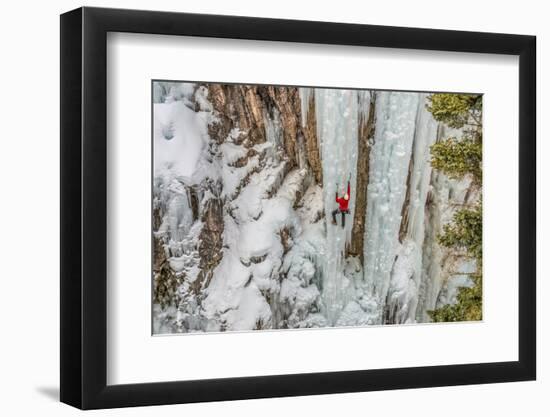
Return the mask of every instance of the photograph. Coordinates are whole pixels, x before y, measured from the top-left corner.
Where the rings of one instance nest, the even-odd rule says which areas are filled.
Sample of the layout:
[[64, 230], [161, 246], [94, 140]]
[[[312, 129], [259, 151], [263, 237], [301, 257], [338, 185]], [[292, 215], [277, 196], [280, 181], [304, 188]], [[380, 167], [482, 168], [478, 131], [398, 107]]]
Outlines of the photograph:
[[426, 92], [152, 80], [152, 334], [162, 334], [371, 326], [445, 322], [482, 321], [482, 93]]
[[132, 0], [34, 1], [3, 3], [1, 76], [3, 80], [2, 222], [2, 320], [0, 416], [80, 417], [88, 409], [91, 417], [182, 417], [333, 417], [343, 414], [392, 417], [550, 416], [550, 325], [550, 261], [550, 173], [550, 129], [540, 109], [550, 110], [550, 82], [540, 82], [550, 74], [550, 25], [544, 2], [529, 0], [499, 6], [477, 0], [448, 4], [434, 0], [377, 2], [206, 0], [197, 2]]

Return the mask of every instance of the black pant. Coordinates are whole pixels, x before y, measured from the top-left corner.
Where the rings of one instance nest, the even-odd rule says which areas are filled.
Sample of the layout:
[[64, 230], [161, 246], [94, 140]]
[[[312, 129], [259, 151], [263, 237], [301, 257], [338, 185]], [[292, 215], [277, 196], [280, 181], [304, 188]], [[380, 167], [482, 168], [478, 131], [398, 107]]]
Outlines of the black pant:
[[341, 210], [338, 208], [332, 212], [333, 223], [336, 223], [336, 215], [339, 213], [341, 213], [342, 217], [342, 226], [344, 229], [345, 225], [345, 215], [348, 214], [349, 214], [349, 210]]

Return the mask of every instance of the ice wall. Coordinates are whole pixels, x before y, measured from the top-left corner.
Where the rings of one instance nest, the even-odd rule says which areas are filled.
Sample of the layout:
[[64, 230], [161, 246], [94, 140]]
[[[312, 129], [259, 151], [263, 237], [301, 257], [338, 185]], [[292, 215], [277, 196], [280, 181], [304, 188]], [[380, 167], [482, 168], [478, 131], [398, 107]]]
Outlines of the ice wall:
[[430, 187], [430, 179], [432, 171], [430, 160], [430, 147], [437, 139], [438, 124], [425, 108], [426, 94], [420, 94], [416, 120], [415, 131], [407, 180], [408, 194], [403, 206], [401, 224], [402, 232], [400, 245], [398, 245], [396, 259], [393, 266], [385, 308], [385, 320], [394, 323], [402, 323], [414, 321], [417, 306], [422, 275], [423, 249], [426, 222], [425, 209], [427, 197]]
[[376, 300], [378, 312], [377, 322], [394, 324], [429, 321], [427, 311], [454, 300], [453, 296], [458, 286], [464, 285], [465, 277], [461, 272], [472, 269], [470, 261], [455, 256], [453, 252], [441, 247], [437, 241], [443, 225], [450, 222], [455, 211], [464, 204], [477, 199], [470, 191], [470, 180], [455, 181], [432, 169], [430, 162], [430, 148], [436, 141], [453, 135], [459, 137], [463, 133], [446, 128], [437, 123], [426, 109], [426, 93], [381, 92], [377, 94], [375, 137], [370, 156], [369, 183], [368, 187], [364, 255], [364, 282], [366, 293]]
[[[326, 251], [324, 261], [321, 266], [323, 271], [323, 286], [322, 297], [326, 317], [333, 325], [348, 301], [353, 290], [353, 284], [344, 273], [343, 268], [346, 245], [350, 242], [354, 216], [357, 157], [359, 104], [357, 92], [352, 90], [315, 89], [316, 116], [323, 171], [323, 198], [325, 210], [326, 238]], [[346, 217], [345, 228], [341, 227], [341, 215], [337, 215], [337, 225], [333, 225], [331, 212], [339, 206], [335, 199], [336, 192], [341, 197], [347, 190], [348, 179], [350, 180], [351, 188], [349, 207], [349, 213]]]
[[378, 302], [380, 320], [382, 320], [383, 310], [390, 285], [392, 270], [399, 248], [398, 236], [401, 222], [401, 212], [407, 189], [407, 181], [409, 165], [415, 133], [417, 115], [420, 99], [419, 93], [385, 92], [378, 92], [376, 104], [376, 124], [374, 142], [370, 155], [369, 183], [367, 191], [367, 202], [364, 256], [364, 280], [367, 292]]

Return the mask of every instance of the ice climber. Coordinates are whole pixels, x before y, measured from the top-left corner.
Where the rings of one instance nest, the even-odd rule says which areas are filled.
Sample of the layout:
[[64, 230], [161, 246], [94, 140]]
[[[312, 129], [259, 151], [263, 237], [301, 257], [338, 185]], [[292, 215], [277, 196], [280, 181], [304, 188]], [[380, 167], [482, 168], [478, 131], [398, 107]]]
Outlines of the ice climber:
[[[338, 208], [332, 212], [332, 222], [335, 226], [337, 224], [336, 215], [341, 212], [342, 220], [342, 228], [346, 227], [345, 226], [345, 215], [350, 213], [348, 208], [350, 197], [350, 177], [347, 184], [347, 192], [341, 197], [338, 196], [338, 191], [336, 191], [335, 201], [339, 204]], [[351, 173], [350, 176], [351, 178]]]

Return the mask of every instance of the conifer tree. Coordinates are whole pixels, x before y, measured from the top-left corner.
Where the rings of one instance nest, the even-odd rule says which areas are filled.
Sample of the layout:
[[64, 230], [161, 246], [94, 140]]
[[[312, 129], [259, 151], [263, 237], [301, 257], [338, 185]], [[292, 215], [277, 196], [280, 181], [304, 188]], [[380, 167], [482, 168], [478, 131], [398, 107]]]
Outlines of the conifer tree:
[[[482, 95], [454, 94], [432, 94], [428, 99], [427, 109], [431, 112], [434, 118], [452, 128], [462, 129], [462, 138], [450, 137], [431, 146], [431, 163], [433, 168], [442, 172], [452, 179], [461, 180], [466, 177], [471, 178], [475, 187], [481, 187], [482, 179]], [[482, 209], [481, 193], [479, 199], [473, 208], [463, 208], [455, 213], [451, 222], [443, 226], [443, 231], [437, 239], [442, 246], [456, 250], [476, 260], [477, 271], [470, 275], [472, 286], [462, 287], [458, 290], [457, 301], [454, 305], [447, 305], [428, 312], [432, 320], [437, 322], [482, 320]]]

